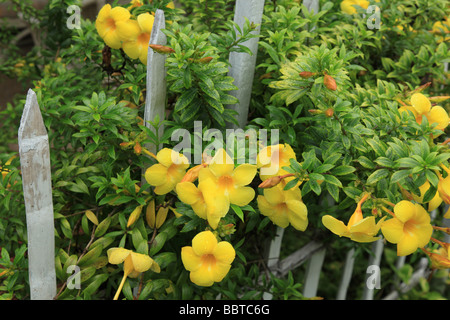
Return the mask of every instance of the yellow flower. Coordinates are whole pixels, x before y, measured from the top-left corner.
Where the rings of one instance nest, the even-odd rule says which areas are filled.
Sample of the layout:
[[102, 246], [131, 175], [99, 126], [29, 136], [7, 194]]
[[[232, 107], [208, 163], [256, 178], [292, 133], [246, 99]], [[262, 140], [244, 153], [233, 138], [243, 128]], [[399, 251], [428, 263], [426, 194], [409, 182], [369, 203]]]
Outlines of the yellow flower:
[[[345, 0], [343, 1], [342, 1], [340, 6], [342, 11], [348, 14], [354, 14], [358, 12], [354, 6], [359, 6], [363, 8], [363, 9], [367, 9], [370, 4], [370, 2], [366, 0]], [[379, 0], [376, 0], [376, 2], [379, 2]]]
[[429, 99], [421, 93], [416, 93], [411, 96], [411, 106], [404, 106], [398, 109], [400, 112], [411, 111], [414, 115], [416, 119], [417, 123], [421, 124], [423, 116], [426, 116], [429, 123], [431, 124], [435, 123], [437, 124], [436, 129], [444, 130], [448, 126], [450, 119], [445, 109], [440, 106], [436, 106], [432, 107]]
[[[436, 192], [435, 196], [428, 203], [428, 207], [427, 211], [431, 212], [432, 211], [438, 208], [439, 206], [442, 202], [443, 201], [439, 194], [439, 192]], [[423, 203], [423, 197], [430, 187], [430, 184], [427, 180], [423, 185], [419, 187], [420, 192], [420, 196], [414, 195], [413, 194], [413, 198], [416, 202], [420, 203]]]
[[130, 36], [130, 17], [130, 12], [126, 9], [122, 7], [117, 7], [111, 8], [111, 4], [105, 4], [99, 12], [95, 23], [98, 33], [108, 46], [114, 49], [119, 49], [122, 45], [122, 40]]
[[362, 205], [369, 195], [367, 193], [358, 203], [356, 209], [350, 218], [347, 225], [346, 225], [341, 221], [329, 215], [322, 216], [322, 222], [325, 227], [335, 234], [341, 237], [347, 237], [354, 241], [363, 243], [376, 241], [380, 238], [375, 236], [379, 231], [382, 223], [385, 217], [383, 217], [377, 224], [375, 220], [375, 216], [370, 216], [363, 219], [362, 209]]
[[141, 0], [131, 0], [130, 3], [130, 4], [127, 8], [128, 10], [132, 10], [133, 8], [142, 6], [143, 4]]
[[[289, 173], [285, 170], [281, 168], [285, 166], [290, 166], [290, 159], [296, 160], [296, 156], [293, 150], [290, 145], [286, 144], [279, 144], [277, 145], [267, 146], [260, 151], [257, 157], [257, 166], [260, 170], [260, 177], [262, 181], [272, 177], [280, 175], [284, 175]], [[289, 178], [288, 181], [293, 179], [294, 178]]]
[[394, 217], [384, 222], [381, 227], [382, 232], [387, 241], [392, 243], [397, 244], [397, 256], [405, 256], [413, 253], [419, 248], [424, 247], [429, 241], [433, 232], [433, 228], [430, 223], [430, 217], [426, 210], [421, 206], [406, 200], [402, 200], [394, 206]]
[[159, 195], [167, 194], [174, 189], [177, 183], [181, 181], [184, 176], [189, 165], [188, 160], [185, 156], [165, 147], [157, 153], [156, 158], [159, 163], [153, 165], [146, 170], [145, 175], [145, 179], [150, 185], [155, 186], [154, 192]]
[[266, 216], [275, 224], [280, 227], [285, 228], [290, 224], [296, 229], [301, 231], [305, 231], [308, 224], [307, 211], [307, 207], [302, 201], [300, 188], [296, 187], [287, 190], [283, 190], [286, 184], [283, 180], [282, 182], [271, 188], [264, 189], [264, 195], [258, 195], [257, 199], [258, 207], [261, 213]]
[[439, 36], [438, 41], [438, 43], [442, 43], [441, 42], [450, 40], [450, 36], [447, 35], [450, 33], [450, 21], [448, 18], [443, 21], [438, 21], [434, 23], [431, 32]]
[[159, 273], [160, 269], [159, 265], [151, 258], [147, 255], [133, 252], [129, 250], [122, 248], [117, 247], [115, 248], [111, 248], [107, 250], [108, 262], [112, 264], [117, 264], [124, 263], [124, 275], [121, 282], [115, 295], [114, 300], [117, 300], [120, 293], [127, 277], [134, 278], [138, 277], [141, 273], [150, 269], [155, 272]]
[[143, 13], [138, 16], [136, 20], [130, 21], [131, 25], [130, 27], [131, 29], [130, 37], [123, 42], [122, 47], [124, 51], [130, 58], [135, 59], [139, 59], [145, 66], [147, 63], [147, 57], [149, 42], [154, 21], [154, 16], [148, 13]]
[[[439, 172], [438, 175], [439, 179], [438, 186], [438, 193], [440, 197], [445, 204], [450, 205], [450, 173], [448, 168], [443, 165], [441, 165], [447, 172], [448, 174], [446, 178], [443, 178], [441, 174]], [[444, 215], [444, 218], [449, 219], [450, 217], [450, 207]]]
[[136, 222], [137, 220], [140, 216], [142, 211], [143, 205], [139, 205], [141, 206], [136, 207], [130, 215], [127, 224], [127, 228]]
[[[224, 149], [220, 149], [212, 159], [207, 167], [202, 168], [199, 172], [199, 186], [201, 190], [209, 212], [206, 216], [223, 216], [229, 211], [229, 204], [234, 204], [240, 206], [246, 206], [255, 196], [255, 192], [253, 188], [245, 186], [252, 182], [256, 174], [257, 170], [256, 165], [246, 164], [241, 164], [235, 168], [233, 160]], [[209, 221], [211, 226], [215, 229], [218, 225]]]
[[196, 235], [192, 241], [192, 246], [186, 246], [182, 248], [181, 256], [184, 267], [190, 272], [190, 280], [194, 283], [200, 286], [210, 286], [214, 284], [214, 282], [220, 282], [228, 273], [235, 256], [235, 250], [229, 242], [224, 241], [218, 242], [212, 231], [203, 231]]
[[431, 262], [431, 268], [434, 269], [446, 269], [450, 268], [450, 243], [446, 243], [432, 238], [430, 239], [440, 245], [440, 247], [436, 249], [431, 251], [431, 252], [423, 248], [422, 247], [422, 251], [426, 253], [430, 258]]

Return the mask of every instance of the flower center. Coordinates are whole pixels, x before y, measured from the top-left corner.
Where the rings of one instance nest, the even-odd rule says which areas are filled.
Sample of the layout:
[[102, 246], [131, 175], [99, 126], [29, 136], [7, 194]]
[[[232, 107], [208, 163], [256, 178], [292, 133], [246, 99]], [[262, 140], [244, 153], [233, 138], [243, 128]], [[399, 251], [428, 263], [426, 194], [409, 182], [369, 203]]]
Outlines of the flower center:
[[109, 18], [106, 20], [106, 24], [107, 28], [112, 30], [113, 32], [116, 28], [115, 20], [113, 18]]
[[148, 45], [150, 38], [150, 34], [146, 33], [142, 33], [138, 36], [137, 41], [141, 46], [148, 46]]
[[211, 268], [212, 267], [214, 267], [216, 263], [216, 259], [214, 255], [212, 254], [203, 254], [201, 258], [202, 264], [204, 264]]
[[219, 187], [227, 190], [232, 187], [233, 187], [234, 184], [233, 179], [232, 177], [228, 175], [224, 175], [224, 176], [219, 177], [218, 181], [218, 185]]
[[403, 230], [404, 233], [413, 234], [415, 233], [417, 229], [417, 225], [415, 221], [413, 220], [408, 220], [408, 221], [404, 223]]

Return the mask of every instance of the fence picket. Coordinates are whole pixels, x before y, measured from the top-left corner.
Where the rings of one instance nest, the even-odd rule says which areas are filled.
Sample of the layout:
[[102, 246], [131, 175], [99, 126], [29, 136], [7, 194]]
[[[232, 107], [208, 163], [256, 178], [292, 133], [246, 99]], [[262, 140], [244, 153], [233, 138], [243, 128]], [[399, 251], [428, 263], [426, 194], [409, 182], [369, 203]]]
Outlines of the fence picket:
[[356, 249], [352, 248], [347, 253], [345, 262], [342, 274], [341, 280], [336, 298], [336, 300], [345, 300], [346, 298], [348, 289], [351, 281], [353, 270], [355, 259], [354, 254], [355, 256], [355, 250]]
[[[229, 76], [234, 77], [234, 83], [239, 89], [229, 93], [235, 97], [240, 101], [236, 104], [227, 107], [237, 111], [238, 128], [244, 128], [247, 122], [248, 112], [252, 89], [257, 52], [259, 38], [253, 38], [241, 44], [250, 49], [253, 54], [231, 52], [229, 58], [230, 65]], [[258, 25], [257, 29], [252, 33], [259, 34], [260, 27], [259, 26], [261, 22], [264, 8], [264, 0], [236, 0], [234, 22], [242, 29], [246, 18], [251, 22]], [[235, 127], [235, 125], [230, 124], [231, 127]]]
[[[147, 64], [146, 93], [146, 98], [144, 116], [144, 124], [156, 133], [150, 123], [158, 117], [160, 122], [165, 119], [166, 99], [166, 70], [165, 66], [166, 56], [157, 52], [150, 48], [148, 49]], [[149, 44], [165, 45], [167, 41], [166, 35], [162, 31], [165, 27], [165, 18], [163, 10], [158, 9], [155, 14], [155, 18], [150, 39]], [[160, 146], [149, 144], [144, 146], [151, 152], [156, 154]], [[164, 126], [160, 125], [157, 133], [160, 138], [163, 134], [164, 130]]]
[[29, 89], [18, 133], [18, 140], [26, 215], [28, 250], [29, 276], [31, 300], [48, 300], [53, 299], [56, 293], [55, 250], [54, 217], [52, 197], [51, 174], [49, 145], [48, 136], [34, 91]]
[[[373, 256], [370, 257], [368, 265], [371, 266], [375, 266], [379, 267], [381, 262], [381, 258], [383, 253], [384, 245], [384, 241], [383, 237], [379, 237], [381, 238], [374, 242], [373, 241], [372, 248]], [[371, 286], [368, 286], [366, 282], [364, 285], [364, 289], [362, 297], [363, 300], [373, 300], [374, 292], [375, 287]]]

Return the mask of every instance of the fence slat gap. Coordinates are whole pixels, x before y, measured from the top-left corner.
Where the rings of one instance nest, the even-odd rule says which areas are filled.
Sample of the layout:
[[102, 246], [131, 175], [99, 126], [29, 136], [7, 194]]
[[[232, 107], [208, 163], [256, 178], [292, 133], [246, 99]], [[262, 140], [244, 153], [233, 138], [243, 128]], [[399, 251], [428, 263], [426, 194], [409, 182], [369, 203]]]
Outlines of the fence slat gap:
[[[240, 101], [236, 104], [227, 106], [227, 108], [234, 109], [239, 113], [236, 116], [238, 122], [238, 126], [229, 123], [229, 127], [236, 128], [244, 128], [248, 119], [248, 114], [251, 95], [255, 69], [258, 44], [259, 38], [253, 38], [241, 44], [251, 49], [252, 55], [245, 53], [231, 52], [229, 57], [230, 69], [228, 75], [234, 78], [234, 83], [239, 89], [229, 93], [235, 97]], [[257, 29], [252, 32], [259, 35], [264, 7], [264, 0], [237, 0], [235, 8], [234, 22], [242, 29], [245, 23], [245, 17], [252, 23], [258, 25]]]
[[54, 298], [56, 294], [55, 251], [54, 217], [52, 197], [51, 174], [50, 157], [48, 136], [34, 91], [29, 89], [18, 133], [18, 141], [26, 215], [30, 290], [31, 300], [49, 300]]
[[[166, 56], [157, 52], [150, 48], [149, 47], [147, 58], [146, 97], [144, 116], [144, 124], [156, 133], [150, 123], [154, 121], [158, 116], [160, 123], [165, 119], [166, 99], [166, 67], [165, 69]], [[150, 39], [149, 44], [166, 45], [167, 41], [166, 35], [162, 31], [165, 27], [165, 18], [163, 10], [158, 9], [155, 14], [155, 18]], [[152, 144], [147, 144], [145, 147], [151, 152], [156, 154], [156, 153], [160, 147]], [[163, 135], [164, 129], [163, 125], [160, 125], [158, 132], [159, 139]]]

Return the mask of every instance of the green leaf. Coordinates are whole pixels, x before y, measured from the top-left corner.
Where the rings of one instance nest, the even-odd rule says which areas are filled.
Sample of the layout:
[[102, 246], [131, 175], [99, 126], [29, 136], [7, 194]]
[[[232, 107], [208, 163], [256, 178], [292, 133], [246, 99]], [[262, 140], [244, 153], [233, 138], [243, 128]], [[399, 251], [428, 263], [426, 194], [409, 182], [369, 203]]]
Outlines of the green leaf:
[[379, 181], [384, 178], [386, 178], [389, 174], [389, 170], [385, 169], [379, 169], [375, 171], [368, 177], [368, 178], [366, 182], [368, 185], [377, 183]]
[[337, 167], [331, 170], [331, 174], [336, 176], [340, 176], [350, 174], [354, 172], [357, 169], [351, 166], [346, 165], [342, 165], [342, 166]]
[[238, 206], [234, 204], [230, 204], [231, 207], [236, 214], [241, 220], [242, 221], [244, 222], [244, 214], [241, 208]]
[[186, 108], [197, 96], [197, 92], [198, 92], [197, 88], [191, 88], [187, 90], [183, 92], [183, 93], [178, 99], [175, 105], [174, 110], [175, 112], [179, 112]]

